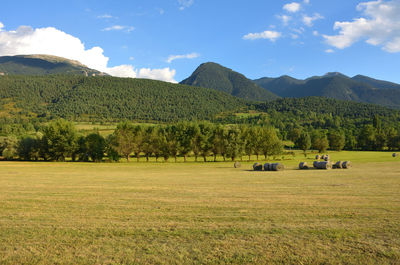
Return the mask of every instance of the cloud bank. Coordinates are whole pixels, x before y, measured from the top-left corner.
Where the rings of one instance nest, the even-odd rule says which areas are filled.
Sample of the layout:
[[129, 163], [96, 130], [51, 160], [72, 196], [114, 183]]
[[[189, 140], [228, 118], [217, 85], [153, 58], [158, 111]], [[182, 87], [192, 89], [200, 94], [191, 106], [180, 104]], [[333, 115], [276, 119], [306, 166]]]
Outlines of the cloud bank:
[[369, 44], [376, 46], [381, 46], [383, 50], [392, 53], [400, 52], [400, 0], [385, 1], [381, 0], [364, 2], [357, 5], [357, 10], [361, 12], [364, 17], [357, 18], [350, 22], [335, 22], [334, 26], [334, 30], [339, 30], [339, 35], [323, 35], [327, 44], [328, 44], [339, 49], [343, 49], [351, 46], [355, 43], [361, 40], [365, 40]]
[[121, 77], [144, 78], [150, 78], [170, 82], [174, 82], [175, 70], [169, 68], [157, 69], [150, 69], [146, 68], [140, 69], [136, 69], [131, 65], [123, 65], [111, 67], [108, 66], [109, 58], [105, 56], [102, 48], [97, 46], [87, 49], [82, 41], [78, 38], [64, 32], [53, 27], [39, 28], [35, 29], [29, 26], [21, 26], [15, 30], [5, 31], [4, 26], [0, 21], [0, 56], [4, 56], [36, 54], [45, 54], [58, 56], [78, 61], [89, 67], [109, 74], [115, 76]]

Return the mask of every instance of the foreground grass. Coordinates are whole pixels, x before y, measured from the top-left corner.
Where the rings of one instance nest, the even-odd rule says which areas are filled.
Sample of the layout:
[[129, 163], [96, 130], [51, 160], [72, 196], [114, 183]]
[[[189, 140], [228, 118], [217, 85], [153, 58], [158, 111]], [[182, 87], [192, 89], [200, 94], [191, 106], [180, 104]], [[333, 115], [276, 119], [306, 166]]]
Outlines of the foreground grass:
[[[368, 162], [356, 164], [352, 170], [310, 171], [289, 170], [282, 172], [254, 172], [249, 170], [250, 164], [246, 164], [240, 169], [234, 169], [231, 163], [126, 163], [112, 164], [0, 162], [0, 264], [193, 264], [255, 263], [260, 264], [400, 264], [400, 161], [387, 162]], [[375, 157], [379, 157], [379, 153], [364, 154], [364, 160]]]

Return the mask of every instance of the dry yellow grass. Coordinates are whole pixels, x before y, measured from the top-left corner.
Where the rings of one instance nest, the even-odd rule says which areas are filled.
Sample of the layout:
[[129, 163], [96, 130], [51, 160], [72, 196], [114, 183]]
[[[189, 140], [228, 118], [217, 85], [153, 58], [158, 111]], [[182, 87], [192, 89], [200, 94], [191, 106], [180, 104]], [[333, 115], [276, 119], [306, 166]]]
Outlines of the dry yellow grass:
[[400, 161], [392, 162], [362, 163], [349, 170], [316, 171], [287, 170], [283, 172], [255, 172], [250, 170], [252, 163], [242, 163], [242, 169], [233, 169], [233, 163], [124, 163], [112, 164], [0, 162], [0, 264], [228, 264], [400, 264]]

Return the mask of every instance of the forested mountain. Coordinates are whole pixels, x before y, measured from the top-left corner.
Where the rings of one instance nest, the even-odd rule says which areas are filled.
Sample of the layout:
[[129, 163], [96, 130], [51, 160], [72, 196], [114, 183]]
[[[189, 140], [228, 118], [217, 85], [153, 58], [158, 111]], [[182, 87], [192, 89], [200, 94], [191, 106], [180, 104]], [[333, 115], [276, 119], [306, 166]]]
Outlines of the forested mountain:
[[351, 78], [353, 79], [353, 80], [371, 85], [372, 86], [375, 88], [382, 89], [396, 89], [400, 90], [400, 84], [397, 84], [395, 83], [382, 80], [378, 80], [367, 76], [361, 75], [357, 75]]
[[96, 70], [91, 69], [77, 61], [67, 59], [55, 56], [47, 55], [19, 55], [17, 56], [6, 56], [0, 57], [0, 75], [36, 75], [59, 74], [71, 74], [88, 76], [97, 75], [106, 75]]
[[362, 76], [356, 76], [351, 78], [339, 73], [329, 73], [320, 77], [312, 77], [305, 80], [300, 80], [292, 78], [288, 76], [284, 76], [277, 78], [263, 78], [254, 80], [255, 83], [272, 92], [282, 97], [301, 97], [318, 96], [343, 100], [348, 100], [360, 102], [372, 103], [395, 108], [400, 108], [400, 85], [384, 81], [377, 80]]
[[237, 97], [249, 100], [253, 100], [262, 101], [267, 100], [269, 101], [278, 98], [276, 95], [257, 85], [243, 75], [218, 64], [209, 62], [202, 64], [195, 70], [191, 76], [181, 82], [181, 84], [210, 88], [222, 91]]
[[233, 111], [246, 106], [244, 101], [225, 93], [211, 89], [195, 87], [145, 79], [118, 78], [106, 76], [100, 77], [88, 77], [72, 75], [20, 76], [0, 76], [0, 117], [44, 117], [48, 119], [60, 117], [75, 120], [119, 121], [123, 119], [147, 121], [200, 120], [211, 119], [214, 115], [227, 111]]

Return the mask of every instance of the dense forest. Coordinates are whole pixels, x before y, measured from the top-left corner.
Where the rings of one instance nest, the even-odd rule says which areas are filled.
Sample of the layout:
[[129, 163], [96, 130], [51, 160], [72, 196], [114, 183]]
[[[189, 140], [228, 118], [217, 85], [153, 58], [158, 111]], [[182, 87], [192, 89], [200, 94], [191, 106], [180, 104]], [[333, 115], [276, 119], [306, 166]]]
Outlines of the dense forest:
[[[247, 113], [233, 113], [220, 116], [215, 122], [228, 123], [272, 126], [278, 129], [279, 133], [281, 139], [295, 142], [302, 133], [306, 133], [311, 137], [311, 141], [315, 138], [324, 139], [325, 143], [331, 134], [340, 135], [344, 142], [342, 148], [349, 150], [379, 150], [398, 149], [400, 145], [400, 112], [396, 110], [391, 109], [377, 105], [317, 97], [310, 97], [306, 98], [288, 98], [257, 104], [253, 104], [249, 106], [250, 111]], [[311, 144], [312, 148], [319, 150], [320, 149]]]
[[106, 76], [102, 77], [88, 77], [68, 75], [49, 75], [47, 76], [0, 76], [0, 117], [16, 118], [38, 118], [44, 120], [50, 120], [56, 118], [63, 118], [78, 121], [120, 121], [121, 119], [160, 122], [184, 120], [204, 120], [226, 111], [232, 111], [246, 106], [245, 102], [233, 96], [215, 90], [144, 79], [118, 78]]

